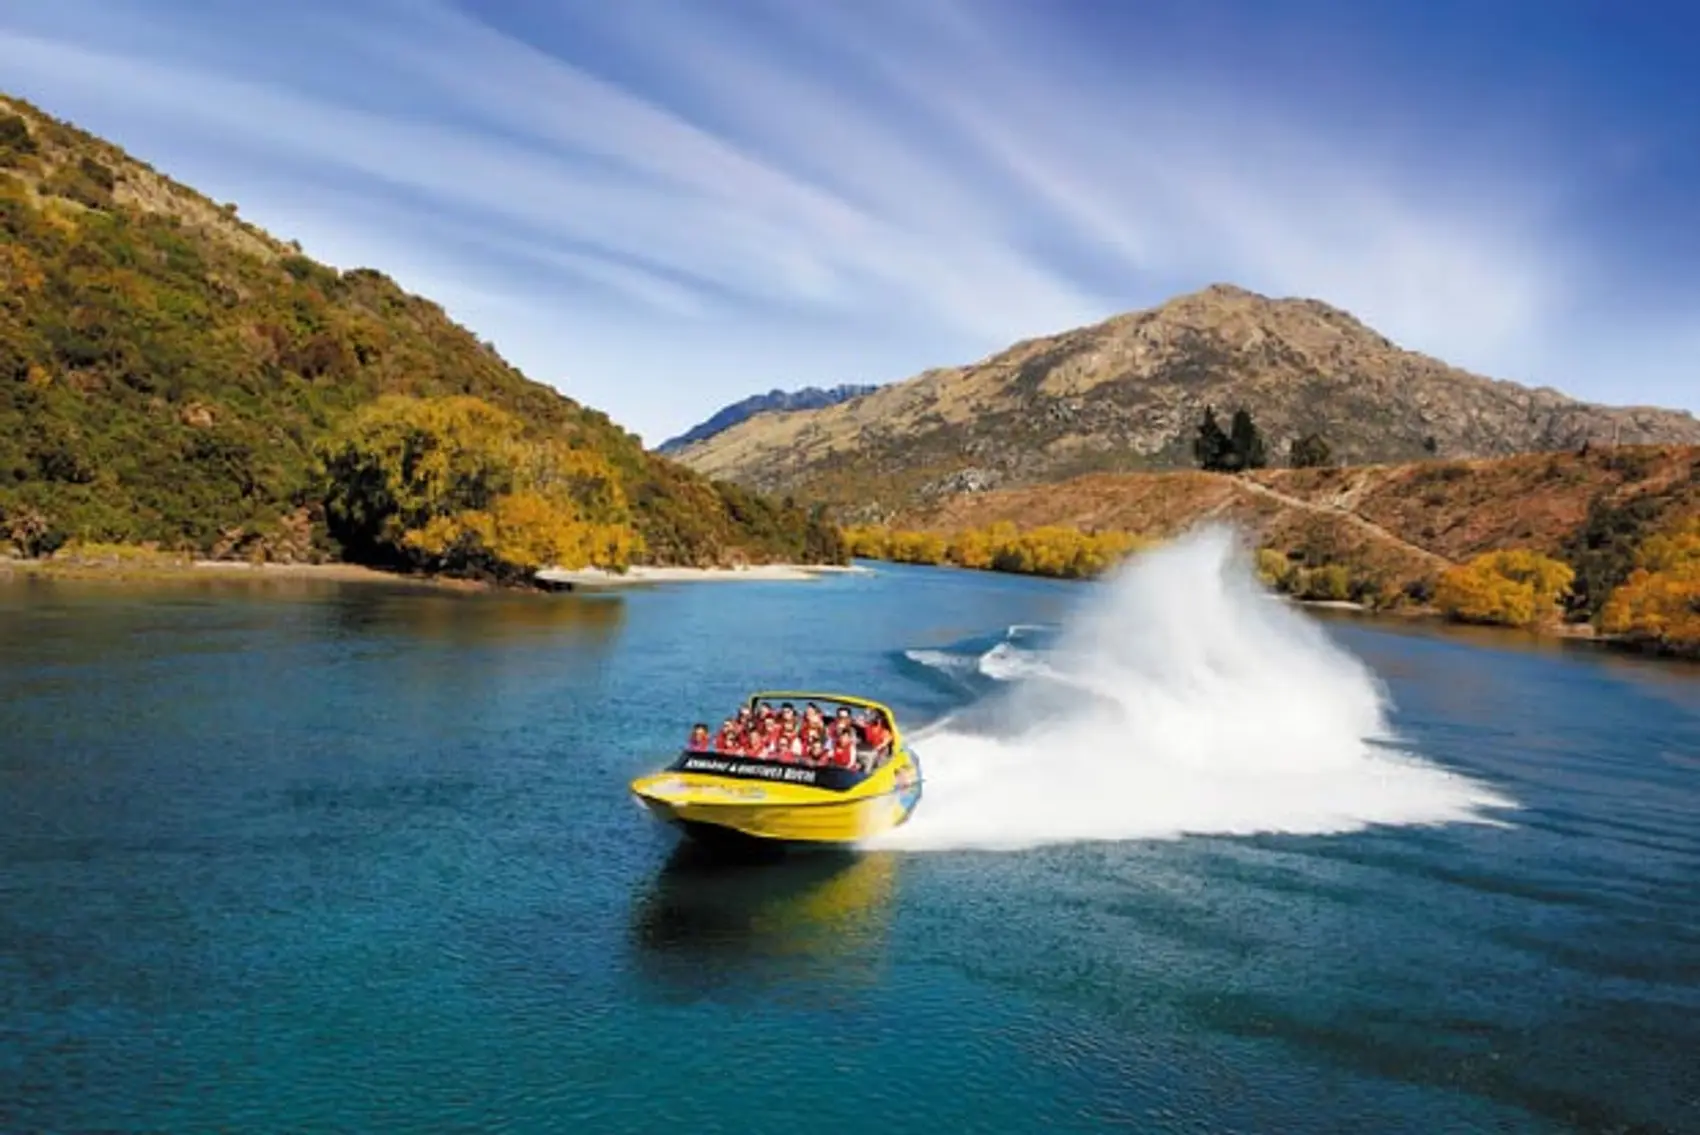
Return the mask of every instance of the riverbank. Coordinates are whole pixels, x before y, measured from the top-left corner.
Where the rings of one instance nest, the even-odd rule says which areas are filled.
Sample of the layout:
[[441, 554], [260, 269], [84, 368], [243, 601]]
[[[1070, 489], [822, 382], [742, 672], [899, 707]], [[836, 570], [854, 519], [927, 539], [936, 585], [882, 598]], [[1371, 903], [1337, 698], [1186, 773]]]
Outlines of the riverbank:
[[[147, 582], [195, 579], [250, 579], [403, 584], [463, 591], [530, 590], [523, 586], [509, 588], [483, 581], [396, 572], [343, 562], [285, 563], [195, 559], [141, 548], [102, 546], [96, 549], [38, 559], [0, 557], [0, 583], [12, 577], [113, 582]], [[814, 580], [828, 574], [871, 573], [871, 568], [853, 565], [761, 564], [729, 568], [700, 568], [679, 566], [635, 565], [620, 573], [599, 569], [545, 569], [537, 573], [537, 588], [548, 591], [605, 590], [655, 584], [724, 581], [772, 582]]]
[[671, 583], [710, 582], [804, 582], [835, 574], [871, 574], [873, 569], [857, 565], [759, 564], [725, 568], [636, 565], [619, 572], [590, 568], [573, 570], [545, 569], [537, 573], [537, 579], [543, 586], [564, 590], [599, 590]]
[[[1354, 600], [1306, 598], [1268, 586], [1269, 598], [1323, 616], [1333, 614], [1393, 626], [1408, 626], [1473, 635], [1487, 635], [1555, 645], [1575, 644], [1603, 649], [1630, 656], [1694, 663], [1694, 657], [1627, 636], [1604, 633], [1591, 623], [1574, 623], [1548, 619], [1535, 624], [1518, 626], [1474, 622], [1454, 617], [1433, 604], [1408, 601], [1382, 607]], [[990, 568], [968, 568], [952, 563], [910, 564], [906, 566], [973, 575], [987, 572], [1076, 584], [1096, 582], [1099, 577], [1072, 577], [1033, 572], [1014, 572]]]
[[377, 583], [431, 587], [461, 591], [490, 590], [492, 585], [476, 581], [399, 573], [344, 562], [292, 563], [199, 560], [127, 550], [110, 554], [34, 559], [0, 557], [0, 583], [15, 579], [63, 580], [114, 583], [169, 582], [199, 579], [305, 581]]

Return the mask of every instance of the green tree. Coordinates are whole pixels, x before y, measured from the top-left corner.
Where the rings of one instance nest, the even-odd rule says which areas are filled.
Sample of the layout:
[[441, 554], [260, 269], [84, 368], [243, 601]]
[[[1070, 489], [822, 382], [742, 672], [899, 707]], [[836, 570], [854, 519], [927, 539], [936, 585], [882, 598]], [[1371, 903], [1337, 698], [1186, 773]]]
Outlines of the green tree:
[[11, 166], [19, 164], [19, 159], [35, 154], [38, 148], [25, 120], [18, 115], [0, 111], [0, 166]]
[[329, 529], [353, 558], [452, 574], [503, 579], [523, 579], [542, 566], [623, 568], [639, 545], [618, 480], [602, 454], [551, 438], [528, 436], [521, 420], [472, 396], [423, 399], [392, 394], [364, 407], [320, 449], [325, 487], [325, 513]]
[[1193, 444], [1194, 456], [1201, 468], [1208, 471], [1223, 471], [1232, 469], [1233, 445], [1229, 437], [1220, 427], [1212, 405], [1207, 407]]
[[1236, 411], [1233, 417], [1230, 432], [1231, 461], [1230, 470], [1234, 471], [1266, 467], [1267, 463], [1266, 446], [1261, 434], [1255, 425], [1248, 411], [1242, 407]]
[[1566, 601], [1572, 617], [1590, 620], [1598, 615], [1614, 590], [1625, 581], [1637, 565], [1636, 558], [1640, 544], [1655, 532], [1660, 516], [1659, 501], [1652, 496], [1645, 495], [1618, 502], [1602, 495], [1591, 503], [1582, 525], [1567, 538], [1561, 550], [1562, 557], [1576, 569], [1576, 579]]
[[66, 542], [66, 534], [54, 526], [48, 517], [36, 509], [27, 507], [8, 512], [0, 508], [0, 534], [10, 541], [24, 557], [35, 558], [49, 556]]
[[1289, 464], [1294, 468], [1306, 468], [1325, 467], [1332, 464], [1331, 448], [1319, 434], [1311, 433], [1293, 440], [1290, 447]]

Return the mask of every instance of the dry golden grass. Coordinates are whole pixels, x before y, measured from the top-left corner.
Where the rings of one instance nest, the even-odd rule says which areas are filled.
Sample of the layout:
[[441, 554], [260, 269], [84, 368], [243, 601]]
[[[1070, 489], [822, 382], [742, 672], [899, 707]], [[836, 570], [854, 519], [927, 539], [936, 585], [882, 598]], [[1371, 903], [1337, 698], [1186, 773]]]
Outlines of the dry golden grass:
[[1094, 474], [1055, 484], [956, 496], [932, 507], [906, 510], [893, 519], [895, 525], [943, 533], [986, 527], [1004, 520], [1025, 528], [1062, 524], [1089, 530], [1116, 529], [1153, 537], [1172, 536], [1206, 519], [1234, 523], [1263, 545], [1310, 564], [1343, 563], [1359, 574], [1399, 588], [1419, 580], [1435, 581], [1446, 568], [1487, 552], [1517, 548], [1561, 557], [1592, 510], [1640, 502], [1652, 528], [1700, 513], [1700, 447], [1646, 446], [1459, 462], [1428, 462], [1343, 469], [1265, 470], [1243, 477], [1198, 472]]

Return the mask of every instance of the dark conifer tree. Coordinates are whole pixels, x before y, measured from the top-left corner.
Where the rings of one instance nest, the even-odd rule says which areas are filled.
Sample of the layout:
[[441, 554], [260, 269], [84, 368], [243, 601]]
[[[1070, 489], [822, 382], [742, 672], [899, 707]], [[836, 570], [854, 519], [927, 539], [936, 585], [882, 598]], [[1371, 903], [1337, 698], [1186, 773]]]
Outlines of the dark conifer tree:
[[1253, 422], [1249, 412], [1243, 408], [1236, 411], [1232, 420], [1230, 441], [1231, 455], [1231, 470], [1236, 471], [1266, 467], [1267, 463], [1266, 446], [1261, 434]]
[[1212, 406], [1207, 406], [1204, 417], [1193, 443], [1193, 450], [1195, 458], [1201, 468], [1208, 471], [1223, 471], [1228, 469], [1232, 454], [1232, 442], [1218, 423]]

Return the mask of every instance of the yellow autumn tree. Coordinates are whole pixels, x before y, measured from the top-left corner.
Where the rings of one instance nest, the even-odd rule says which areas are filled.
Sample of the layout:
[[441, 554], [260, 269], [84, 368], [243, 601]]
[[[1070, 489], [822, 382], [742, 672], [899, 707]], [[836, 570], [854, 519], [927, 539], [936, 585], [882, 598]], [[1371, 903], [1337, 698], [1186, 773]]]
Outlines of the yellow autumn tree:
[[882, 527], [873, 525], [850, 526], [843, 530], [843, 538], [849, 554], [854, 557], [883, 560], [889, 558], [890, 531]]
[[1600, 630], [1668, 652], [1700, 657], [1700, 517], [1693, 517], [1671, 531], [1648, 538], [1637, 551], [1634, 571], [1611, 594], [1601, 612]]
[[947, 545], [944, 537], [936, 533], [900, 530], [890, 534], [888, 557], [898, 562], [931, 565], [944, 563]]
[[946, 554], [948, 560], [961, 567], [976, 570], [985, 570], [992, 566], [994, 549], [991, 535], [985, 530], [967, 530], [956, 534], [949, 543]]
[[1441, 575], [1435, 590], [1435, 605], [1448, 617], [1461, 622], [1515, 626], [1531, 626], [1555, 617], [1558, 600], [1571, 585], [1575, 573], [1567, 564], [1525, 549], [1513, 549], [1486, 553], [1461, 566], [1449, 569]]
[[1087, 532], [1067, 526], [1042, 526], [1024, 532], [1006, 520], [985, 528], [961, 530], [947, 538], [935, 533], [864, 526], [844, 531], [854, 555], [909, 563], [936, 564], [946, 563], [965, 568], [1072, 578], [1097, 576], [1146, 542], [1123, 531]]
[[623, 568], [642, 549], [615, 472], [601, 455], [557, 437], [534, 436], [518, 418], [469, 395], [428, 399], [389, 395], [357, 412], [344, 429], [320, 447], [327, 525], [352, 558], [446, 573], [503, 579], [524, 579], [543, 566]]
[[1260, 546], [1256, 554], [1256, 571], [1259, 578], [1266, 586], [1283, 591], [1289, 589], [1294, 579], [1295, 574], [1294, 565], [1287, 555], [1273, 548]]

